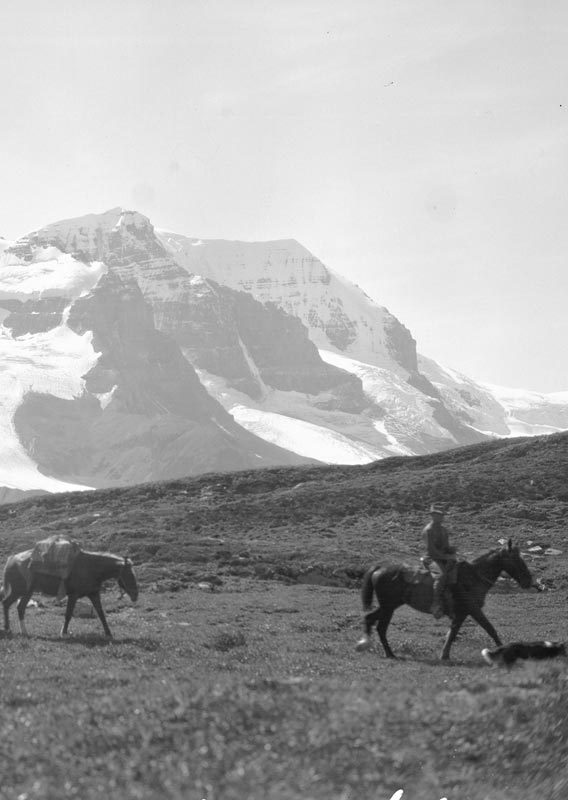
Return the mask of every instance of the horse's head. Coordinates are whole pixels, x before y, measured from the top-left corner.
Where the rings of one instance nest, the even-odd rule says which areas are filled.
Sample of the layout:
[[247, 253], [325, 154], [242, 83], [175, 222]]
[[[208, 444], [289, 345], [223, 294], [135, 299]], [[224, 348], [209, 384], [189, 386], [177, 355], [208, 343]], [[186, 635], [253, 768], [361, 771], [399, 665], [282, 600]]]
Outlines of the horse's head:
[[117, 578], [120, 587], [130, 598], [134, 602], [136, 602], [138, 598], [138, 588], [133, 568], [132, 562], [126, 557]]
[[526, 564], [521, 555], [519, 546], [513, 544], [510, 538], [507, 544], [501, 551], [502, 559], [502, 570], [519, 583], [521, 587], [526, 589], [532, 586], [533, 582], [531, 574]]

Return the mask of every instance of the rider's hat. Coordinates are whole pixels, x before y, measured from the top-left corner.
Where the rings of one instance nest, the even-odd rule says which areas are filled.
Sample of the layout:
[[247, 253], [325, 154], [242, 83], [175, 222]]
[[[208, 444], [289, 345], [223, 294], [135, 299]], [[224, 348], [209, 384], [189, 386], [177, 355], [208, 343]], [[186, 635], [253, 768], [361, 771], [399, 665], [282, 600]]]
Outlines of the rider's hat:
[[447, 513], [447, 509], [445, 505], [441, 503], [433, 503], [430, 508], [430, 513], [433, 514], [435, 513], [440, 514], [445, 514]]

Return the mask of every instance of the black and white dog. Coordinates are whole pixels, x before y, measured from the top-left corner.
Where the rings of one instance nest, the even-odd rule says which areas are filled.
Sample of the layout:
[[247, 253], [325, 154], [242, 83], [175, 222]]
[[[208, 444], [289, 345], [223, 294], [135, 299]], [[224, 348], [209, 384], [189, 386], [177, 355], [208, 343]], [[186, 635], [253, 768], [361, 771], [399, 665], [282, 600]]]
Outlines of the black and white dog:
[[528, 659], [541, 660], [553, 658], [559, 656], [566, 656], [566, 648], [565, 643], [545, 641], [537, 641], [533, 642], [515, 642], [501, 646], [493, 650], [483, 649], [481, 654], [485, 661], [491, 665], [499, 665], [509, 667], [513, 665], [518, 659]]

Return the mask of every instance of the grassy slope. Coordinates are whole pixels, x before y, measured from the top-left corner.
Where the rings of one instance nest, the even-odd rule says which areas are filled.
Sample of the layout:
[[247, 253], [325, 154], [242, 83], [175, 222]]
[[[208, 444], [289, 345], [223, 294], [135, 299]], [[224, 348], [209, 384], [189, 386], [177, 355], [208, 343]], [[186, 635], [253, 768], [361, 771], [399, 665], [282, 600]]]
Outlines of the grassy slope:
[[[4, 761], [0, 798], [180, 798], [218, 800], [383, 799], [404, 788], [404, 799], [465, 800], [568, 796], [568, 698], [565, 662], [520, 666], [509, 672], [488, 669], [479, 658], [488, 636], [470, 622], [455, 645], [450, 666], [437, 661], [446, 624], [407, 609], [397, 612], [389, 636], [400, 661], [389, 663], [378, 650], [360, 655], [353, 648], [360, 631], [359, 577], [369, 563], [385, 560], [416, 561], [421, 552], [420, 534], [430, 500], [443, 498], [453, 504], [449, 523], [461, 552], [470, 556], [491, 548], [501, 536], [540, 541], [564, 551], [561, 556], [530, 559], [534, 575], [552, 582], [552, 591], [539, 594], [518, 592], [505, 581], [488, 597], [487, 612], [504, 639], [566, 638], [568, 435], [499, 442], [413, 459], [393, 459], [364, 467], [303, 467], [203, 476], [197, 479], [93, 493], [56, 496], [0, 507], [0, 557], [55, 532], [70, 534], [86, 547], [132, 555], [137, 565], [142, 598], [134, 608], [110, 587], [104, 599], [116, 640], [109, 644], [99, 636], [99, 622], [87, 616], [76, 619], [72, 640], [57, 640], [63, 610], [50, 601], [28, 612], [32, 640], [3, 639], [0, 734]], [[198, 587], [208, 581], [216, 591]]]

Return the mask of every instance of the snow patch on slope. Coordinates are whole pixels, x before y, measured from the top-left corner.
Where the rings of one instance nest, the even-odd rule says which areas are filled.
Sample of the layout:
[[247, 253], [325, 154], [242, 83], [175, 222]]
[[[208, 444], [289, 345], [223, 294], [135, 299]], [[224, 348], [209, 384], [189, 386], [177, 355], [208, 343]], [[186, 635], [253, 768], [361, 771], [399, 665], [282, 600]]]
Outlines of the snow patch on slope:
[[549, 434], [568, 429], [568, 410], [566, 405], [568, 401], [568, 393], [564, 392], [545, 394], [526, 390], [504, 387], [486, 383], [482, 384], [502, 406], [506, 415], [506, 423], [511, 436], [528, 436]]
[[54, 247], [41, 247], [34, 250], [32, 261], [25, 261], [12, 252], [5, 252], [0, 259], [0, 299], [18, 299], [22, 301], [44, 297], [63, 297], [75, 299], [92, 290], [102, 275], [108, 270], [102, 262], [83, 263], [76, 260], [73, 256], [63, 253]]
[[[14, 338], [8, 328], [0, 325], [0, 485], [15, 489], [54, 492], [85, 490], [89, 487], [64, 482], [42, 475], [19, 441], [13, 422], [14, 414], [28, 392], [49, 394], [65, 400], [80, 396], [84, 390], [84, 376], [96, 363], [98, 356], [92, 345], [92, 334], [88, 332], [81, 336], [73, 332], [65, 323], [67, 316], [65, 312], [61, 325], [48, 331]], [[37, 299], [42, 296], [62, 296], [72, 300], [92, 289], [106, 268], [100, 263], [84, 264], [54, 248], [39, 248], [33, 254], [32, 261], [25, 261], [7, 250], [0, 259], [0, 298], [23, 301]]]
[[234, 404], [230, 411], [236, 422], [262, 439], [303, 456], [314, 458], [329, 464], [346, 464], [351, 465], [368, 463], [378, 458], [371, 448], [351, 440], [339, 433], [315, 424], [281, 414]]
[[[297, 454], [331, 464], [364, 464], [392, 454], [387, 437], [378, 434], [370, 420], [363, 425], [352, 415], [340, 412], [329, 413], [310, 405], [309, 396], [296, 392], [286, 392], [267, 388], [263, 399], [255, 403], [248, 396], [230, 387], [224, 379], [203, 370], [196, 369], [200, 380], [210, 394], [217, 399], [241, 426], [265, 440]], [[369, 442], [357, 437], [356, 432], [368, 436]]]
[[82, 490], [89, 488], [56, 480], [41, 474], [19, 441], [13, 423], [14, 414], [27, 392], [45, 393], [64, 399], [71, 399], [82, 394], [84, 387], [83, 375], [96, 363], [98, 356], [93, 350], [90, 331], [79, 336], [63, 325], [48, 332], [14, 339], [5, 328], [0, 329], [0, 485], [21, 490], [40, 490], [51, 492]]

